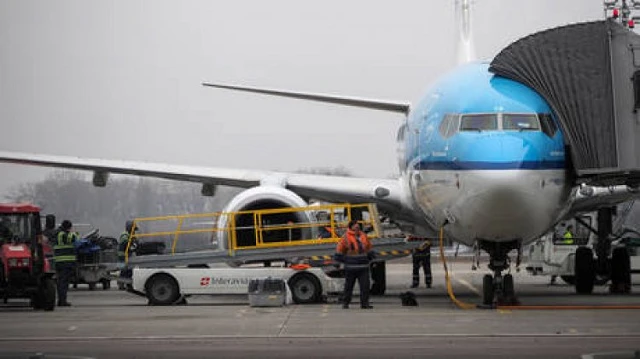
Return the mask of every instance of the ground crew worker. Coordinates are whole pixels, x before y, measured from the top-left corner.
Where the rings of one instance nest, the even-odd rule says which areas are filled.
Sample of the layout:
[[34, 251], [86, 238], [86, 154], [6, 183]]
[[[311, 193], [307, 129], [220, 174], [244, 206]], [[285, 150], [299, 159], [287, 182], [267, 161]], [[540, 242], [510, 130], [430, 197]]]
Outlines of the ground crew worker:
[[422, 266], [424, 273], [425, 279], [425, 283], [427, 288], [431, 288], [432, 281], [431, 266], [431, 243], [429, 240], [425, 240], [420, 246], [416, 248], [412, 251], [413, 267], [412, 283], [411, 288], [416, 288], [419, 284], [419, 270]]
[[334, 230], [331, 225], [326, 225], [328, 226], [321, 227], [319, 231], [318, 239], [333, 238], [337, 237]]
[[373, 257], [372, 246], [365, 233], [360, 230], [360, 225], [357, 220], [353, 220], [348, 223], [347, 232], [337, 244], [335, 257], [336, 261], [344, 263], [345, 275], [345, 283], [343, 297], [343, 308], [348, 309], [352, 297], [352, 293], [357, 278], [360, 290], [360, 298], [361, 308], [366, 309], [373, 309], [369, 302], [370, 271], [369, 269], [370, 261]]
[[573, 227], [572, 225], [568, 225], [565, 232], [563, 236], [563, 244], [567, 244], [570, 245], [574, 244], [573, 231]]
[[[562, 244], [567, 245], [573, 245], [574, 243], [573, 231], [573, 227], [570, 223], [566, 228], [565, 232], [563, 235]], [[552, 275], [551, 277], [550, 284], [555, 284], [557, 277], [557, 275]]]
[[61, 231], [57, 234], [57, 239], [54, 246], [54, 256], [57, 275], [58, 302], [58, 306], [72, 306], [67, 300], [67, 293], [70, 279], [74, 274], [76, 267], [76, 255], [74, 243], [77, 241], [77, 234], [71, 231], [72, 227], [72, 223], [68, 220], [64, 220], [60, 227]]
[[[133, 236], [138, 228], [137, 225], [132, 232], [133, 225], [133, 221], [130, 220], [125, 223], [125, 231], [121, 234], [119, 238], [118, 253], [118, 259], [121, 263], [125, 261], [125, 254], [131, 236]], [[129, 256], [135, 248], [135, 237], [134, 237], [131, 245], [129, 245]]]

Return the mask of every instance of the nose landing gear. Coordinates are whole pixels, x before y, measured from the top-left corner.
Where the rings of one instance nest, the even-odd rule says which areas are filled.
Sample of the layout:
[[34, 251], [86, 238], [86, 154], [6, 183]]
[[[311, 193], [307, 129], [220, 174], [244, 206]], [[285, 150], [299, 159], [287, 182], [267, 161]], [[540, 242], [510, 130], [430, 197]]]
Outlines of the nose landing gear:
[[[519, 249], [521, 245], [519, 240], [515, 240], [508, 242], [492, 242], [480, 240], [478, 242], [481, 249], [485, 250], [490, 255], [490, 261], [488, 266], [495, 274], [486, 274], [483, 278], [483, 304], [488, 306], [501, 305], [517, 305], [518, 301], [515, 295], [514, 280], [511, 274], [502, 275], [502, 271], [509, 268], [510, 264], [510, 260], [507, 253], [514, 249]], [[518, 251], [519, 256], [521, 251]]]

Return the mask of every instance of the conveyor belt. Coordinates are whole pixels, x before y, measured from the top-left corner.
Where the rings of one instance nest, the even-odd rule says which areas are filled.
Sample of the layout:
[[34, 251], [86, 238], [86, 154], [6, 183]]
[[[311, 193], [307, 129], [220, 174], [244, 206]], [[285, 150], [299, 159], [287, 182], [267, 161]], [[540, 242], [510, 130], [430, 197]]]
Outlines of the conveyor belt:
[[[153, 268], [182, 266], [204, 264], [227, 262], [246, 263], [260, 261], [273, 261], [289, 259], [296, 257], [305, 257], [329, 255], [335, 252], [335, 243], [325, 243], [323, 244], [318, 244], [295, 246], [289, 246], [281, 248], [243, 249], [236, 250], [231, 256], [228, 250], [212, 250], [195, 252], [160, 255], [134, 256], [129, 258], [128, 266], [133, 267]], [[372, 239], [372, 243], [376, 252], [403, 251], [413, 249], [421, 244], [418, 242], [408, 242], [404, 238], [380, 238]]]

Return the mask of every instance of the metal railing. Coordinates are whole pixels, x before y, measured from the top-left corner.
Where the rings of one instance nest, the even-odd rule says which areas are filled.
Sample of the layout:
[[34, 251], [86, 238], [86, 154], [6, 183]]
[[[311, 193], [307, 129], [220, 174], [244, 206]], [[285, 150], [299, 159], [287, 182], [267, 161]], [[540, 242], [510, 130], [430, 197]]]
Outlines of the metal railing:
[[[229, 256], [233, 256], [237, 250], [243, 250], [290, 247], [319, 244], [335, 243], [344, 234], [348, 222], [356, 217], [369, 238], [379, 238], [381, 232], [378, 212], [375, 204], [343, 204], [314, 205], [306, 207], [263, 209], [235, 212], [222, 212], [176, 215], [141, 218], [135, 218], [125, 252], [125, 262], [129, 261], [129, 253], [134, 242], [141, 242], [151, 238], [160, 239], [164, 242], [170, 241], [171, 254], [175, 254], [180, 240], [186, 237], [199, 237], [199, 240], [214, 243], [221, 240], [227, 243], [217, 243], [228, 250]], [[247, 218], [251, 218], [250, 224], [237, 224], [241, 218], [246, 222]], [[244, 231], [243, 241], [239, 240], [238, 231]], [[251, 234], [247, 244], [247, 235], [250, 230]], [[141, 231], [134, 230], [142, 227]]]

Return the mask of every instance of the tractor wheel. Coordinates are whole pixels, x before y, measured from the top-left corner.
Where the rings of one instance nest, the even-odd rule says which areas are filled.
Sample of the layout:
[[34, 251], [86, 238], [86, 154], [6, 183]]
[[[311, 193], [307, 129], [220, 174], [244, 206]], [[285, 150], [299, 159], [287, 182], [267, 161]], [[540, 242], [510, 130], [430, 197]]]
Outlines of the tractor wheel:
[[42, 284], [40, 302], [41, 300], [42, 308], [46, 311], [52, 311], [55, 309], [56, 295], [56, 281], [52, 278], [45, 278]]
[[39, 310], [43, 309], [41, 291], [39, 290], [37, 294], [32, 295], [31, 300], [31, 307], [35, 310]]

